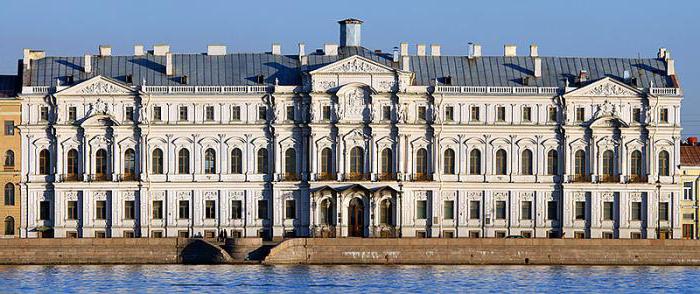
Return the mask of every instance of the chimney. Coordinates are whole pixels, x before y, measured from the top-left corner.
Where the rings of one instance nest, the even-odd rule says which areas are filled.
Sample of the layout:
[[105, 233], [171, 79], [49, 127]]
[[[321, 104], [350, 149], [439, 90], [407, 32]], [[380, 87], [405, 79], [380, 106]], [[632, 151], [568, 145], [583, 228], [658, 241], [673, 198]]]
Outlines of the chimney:
[[400, 58], [399, 52], [399, 48], [398, 47], [394, 47], [392, 53], [392, 62], [397, 63], [399, 62]]
[[403, 41], [400, 45], [400, 56], [408, 56], [409, 54], [409, 47], [408, 43], [404, 42]]
[[337, 22], [340, 24], [340, 47], [353, 46], [361, 46], [361, 25], [363, 21], [356, 19], [349, 18]]
[[436, 44], [431, 44], [431, 55], [434, 56], [440, 56], [441, 54], [441, 49], [440, 45]]
[[666, 62], [666, 72], [667, 76], [670, 76], [675, 75], [675, 61], [672, 59], [667, 59]]
[[112, 50], [111, 46], [107, 45], [100, 45], [99, 48], [99, 55], [103, 57], [106, 56], [111, 56], [112, 52]]
[[324, 54], [328, 56], [337, 56], [338, 54], [338, 45], [336, 44], [324, 44]]
[[300, 43], [298, 44], [299, 48], [298, 57], [301, 65], [306, 65], [308, 61], [307, 56], [305, 56], [305, 45], [304, 43]]
[[166, 58], [166, 75], [168, 76], [172, 76], [176, 73], [173, 72], [175, 72], [173, 64], [173, 54], [169, 52], [165, 54]]
[[671, 59], [671, 52], [670, 50], [666, 50], [664, 54], [664, 60], [668, 60]]
[[83, 66], [85, 74], [86, 73], [91, 73], [92, 69], [92, 64], [91, 59], [92, 61], [91, 55], [87, 54], [85, 55], [84, 56], [84, 61]]
[[417, 56], [425, 56], [426, 54], [426, 45], [424, 44], [417, 44]]
[[537, 57], [535, 57], [534, 60], [534, 77], [538, 78], [542, 76], [542, 62], [541, 58]]
[[473, 44], [473, 57], [481, 57], [482, 55], [482, 48], [480, 44]]
[[212, 56], [219, 56], [226, 55], [227, 52], [226, 48], [227, 49], [225, 45], [208, 45], [207, 50], [207, 55]]
[[144, 46], [140, 44], [134, 46], [134, 55], [137, 56], [143, 56], [145, 54], [144, 50]]
[[538, 45], [535, 44], [531, 44], [530, 47], [530, 56], [533, 57], [537, 57], [539, 56], [538, 51]]
[[281, 45], [278, 43], [273, 43], [272, 46], [271, 53], [274, 55], [281, 55]]
[[45, 52], [40, 50], [36, 50], [26, 49], [26, 47], [23, 51], [23, 62], [24, 70], [29, 70], [31, 66], [31, 60], [35, 60], [44, 58], [45, 56]]
[[152, 53], [156, 56], [164, 56], [168, 53], [170, 52], [170, 46], [165, 44], [156, 44], [158, 45], [154, 45], [154, 53]]
[[404, 71], [409, 71], [410, 69], [410, 56], [406, 55], [408, 56], [402, 56], [402, 63], [401, 70]]
[[659, 49], [659, 50], [657, 54], [657, 58], [661, 59], [665, 59], [667, 49], [663, 47], [662, 47], [660, 48]]
[[515, 45], [507, 44], [508, 45], [504, 45], [504, 56], [506, 57], [510, 57], [517, 56], [517, 48]]

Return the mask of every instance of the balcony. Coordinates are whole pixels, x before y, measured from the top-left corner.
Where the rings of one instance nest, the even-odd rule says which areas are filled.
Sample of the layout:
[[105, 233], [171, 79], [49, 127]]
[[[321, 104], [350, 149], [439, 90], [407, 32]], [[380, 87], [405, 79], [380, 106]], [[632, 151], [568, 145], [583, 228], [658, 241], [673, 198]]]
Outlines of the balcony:
[[299, 177], [297, 173], [283, 173], [282, 176], [282, 180], [285, 181], [299, 181]]
[[427, 181], [432, 181], [433, 179], [432, 174], [422, 173], [416, 173], [415, 175], [414, 173], [413, 180], [416, 181], [422, 182]]
[[628, 182], [631, 183], [646, 183], [648, 182], [648, 178], [647, 176], [637, 175], [630, 175], [629, 178]]
[[577, 174], [571, 176], [571, 182], [590, 182], [591, 180], [590, 175], [583, 175]]
[[396, 174], [394, 173], [380, 173], [378, 176], [379, 180], [382, 181], [389, 181], [396, 180]]
[[370, 179], [370, 175], [367, 173], [363, 173], [349, 172], [351, 173], [347, 173], [346, 176], [347, 180], [360, 181], [365, 180], [365, 181]]
[[318, 173], [317, 180], [320, 181], [329, 181], [334, 180], [334, 174], [326, 172], [320, 172], [322, 173]]
[[619, 183], [620, 181], [620, 179], [618, 175], [612, 175], [604, 174], [600, 176], [599, 182], [604, 183]]

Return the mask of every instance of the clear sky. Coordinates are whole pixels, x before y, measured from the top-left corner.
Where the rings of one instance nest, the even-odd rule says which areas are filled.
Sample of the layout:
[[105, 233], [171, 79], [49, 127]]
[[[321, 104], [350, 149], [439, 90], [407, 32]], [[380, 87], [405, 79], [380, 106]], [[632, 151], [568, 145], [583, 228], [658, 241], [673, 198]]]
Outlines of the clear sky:
[[148, 48], [157, 43], [168, 43], [174, 52], [206, 52], [206, 44], [226, 44], [229, 52], [269, 51], [272, 42], [281, 42], [283, 54], [295, 54], [297, 43], [304, 42], [308, 52], [328, 42], [338, 43], [338, 20], [351, 17], [364, 20], [362, 42], [365, 47], [387, 51], [402, 42], [410, 42], [412, 52], [416, 43], [441, 44], [443, 55], [465, 55], [468, 41], [482, 44], [484, 55], [502, 55], [504, 43], [518, 44], [519, 54], [527, 54], [529, 43], [538, 43], [540, 55], [569, 56], [654, 57], [659, 47], [667, 47], [672, 53], [685, 96], [682, 108], [684, 135], [700, 135], [700, 104], [695, 96], [700, 94], [700, 60], [692, 54], [700, 49], [700, 1], [595, 0], [515, 1], [494, 0], [484, 1], [385, 1], [345, 0], [282, 1], [128, 0], [111, 1], [93, 0], [0, 0], [0, 73], [16, 73], [16, 60], [22, 57], [22, 48], [46, 50], [48, 55], [79, 55], [96, 52], [99, 44], [112, 44], [114, 54], [133, 54], [133, 44], [144, 44]]

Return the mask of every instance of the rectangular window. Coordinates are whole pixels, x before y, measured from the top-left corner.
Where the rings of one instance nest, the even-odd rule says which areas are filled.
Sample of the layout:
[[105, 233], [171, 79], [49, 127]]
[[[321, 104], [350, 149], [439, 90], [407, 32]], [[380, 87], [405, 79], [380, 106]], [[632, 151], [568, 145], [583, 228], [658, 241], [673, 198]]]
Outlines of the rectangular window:
[[205, 109], [205, 120], [208, 121], [214, 121], [214, 106], [206, 106]]
[[162, 111], [160, 106], [154, 106], [153, 111], [153, 118], [152, 118], [154, 122], [160, 122], [162, 119]]
[[531, 112], [531, 107], [527, 106], [522, 108], [522, 121], [525, 122], [530, 122], [532, 121]]
[[240, 106], [233, 106], [231, 109], [231, 120], [234, 121], [241, 121], [241, 110]]
[[188, 119], [188, 107], [186, 106], [180, 106], [179, 109], [179, 121], [187, 121]]
[[555, 107], [549, 107], [548, 110], [548, 121], [553, 123], [557, 121], [557, 111]]
[[558, 205], [557, 201], [548, 201], [547, 204], [547, 219], [550, 220], [558, 220]]
[[163, 201], [161, 200], [155, 200], [157, 201], [153, 201], [152, 208], [152, 218], [155, 219], [163, 219]]
[[470, 112], [470, 121], [475, 122], [479, 122], [480, 120], [480, 110], [478, 106], [472, 106]]
[[215, 219], [216, 217], [216, 204], [215, 200], [206, 200], [205, 203], [205, 219]]
[[576, 121], [579, 122], [583, 122], [585, 119], [585, 109], [582, 107], [577, 107], [576, 110]]
[[151, 234], [151, 238], [163, 238], [163, 231], [152, 231]]
[[40, 108], [40, 121], [45, 122], [47, 122], [49, 118], [49, 116], [48, 111], [49, 111], [48, 107], [44, 106], [43, 106], [41, 107]]
[[449, 122], [453, 122], [454, 120], [454, 107], [452, 106], [449, 106], [445, 107], [445, 121]]
[[40, 220], [50, 220], [50, 201], [40, 201]]
[[614, 236], [612, 232], [602, 232], [602, 239], [613, 239], [613, 235]]
[[526, 220], [531, 220], [532, 218], [532, 201], [522, 201], [521, 206], [521, 219]]
[[578, 220], [585, 220], [585, 209], [586, 205], [585, 201], [577, 201], [575, 204], [575, 219]]
[[504, 122], [506, 119], [506, 108], [503, 106], [498, 106], [496, 109], [496, 118], [497, 122]]
[[189, 219], [189, 201], [185, 200], [180, 200], [178, 206], [178, 218], [181, 219]]
[[134, 121], [134, 108], [131, 106], [127, 106], [125, 110], [125, 119], [128, 121]]
[[126, 219], [130, 220], [135, 218], [135, 203], [133, 200], [129, 200], [124, 202], [124, 219]]
[[71, 122], [75, 122], [77, 119], [77, 111], [76, 107], [72, 106], [68, 108], [68, 121]]
[[606, 220], [613, 220], [614, 216], [614, 203], [612, 202], [604, 202], [603, 205], [603, 219]]
[[68, 201], [67, 204], [67, 219], [72, 220], [77, 220], [78, 218], [78, 202], [76, 201]]
[[640, 202], [632, 202], [631, 213], [631, 220], [637, 221], [641, 221], [642, 215], [642, 203]]
[[660, 110], [659, 121], [662, 123], [668, 123], [669, 121], [668, 113], [668, 109], [667, 108], [663, 108], [661, 109]]
[[241, 219], [242, 217], [242, 201], [240, 200], [233, 200], [231, 206], [231, 219]]
[[454, 201], [450, 200], [446, 201], [444, 201], [444, 211], [443, 216], [445, 220], [450, 220], [454, 219]]
[[290, 121], [294, 121], [295, 117], [294, 116], [294, 106], [287, 106], [286, 109], [286, 120]]
[[387, 105], [383, 105], [385, 106], [382, 106], [382, 120], [385, 121], [391, 121], [391, 106]]
[[286, 219], [295, 219], [296, 217], [296, 213], [295, 200], [291, 200], [291, 199], [285, 201], [285, 215]]
[[331, 108], [329, 105], [326, 105], [322, 106], [322, 119], [325, 121], [330, 121], [331, 119]]
[[659, 205], [659, 216], [658, 216], [660, 221], [668, 221], [669, 219], [668, 210], [669, 212], [669, 203], [667, 202], [660, 202]]
[[265, 106], [259, 106], [258, 109], [258, 120], [266, 120], [267, 116], [267, 110]]
[[427, 201], [425, 200], [418, 200], [416, 203], [416, 218], [419, 219], [427, 219]]
[[96, 211], [96, 219], [101, 220], [105, 220], [107, 215], [107, 206], [106, 201], [102, 200], [98, 200], [97, 202], [96, 200], [96, 207], [95, 205]]
[[481, 210], [480, 205], [480, 201], [470, 201], [469, 207], [470, 209], [469, 214], [469, 218], [472, 219], [480, 219], [480, 212]]
[[694, 191], [693, 182], [684, 182], [683, 187], [683, 193], [684, 200], [694, 200]]
[[106, 238], [106, 232], [104, 231], [96, 231], [95, 234], [95, 238]]
[[417, 111], [418, 111], [417, 115], [419, 120], [424, 121], [426, 121], [426, 106], [419, 106]]
[[506, 201], [496, 201], [496, 219], [506, 219]]
[[257, 214], [258, 219], [267, 219], [268, 217], [268, 213], [267, 200], [258, 200], [258, 216]]
[[641, 109], [639, 108], [635, 108], [633, 109], [632, 118], [635, 123], [641, 123], [642, 119], [641, 118]]
[[4, 132], [6, 136], [10, 136], [14, 135], [14, 121], [10, 120], [6, 121], [4, 121]]

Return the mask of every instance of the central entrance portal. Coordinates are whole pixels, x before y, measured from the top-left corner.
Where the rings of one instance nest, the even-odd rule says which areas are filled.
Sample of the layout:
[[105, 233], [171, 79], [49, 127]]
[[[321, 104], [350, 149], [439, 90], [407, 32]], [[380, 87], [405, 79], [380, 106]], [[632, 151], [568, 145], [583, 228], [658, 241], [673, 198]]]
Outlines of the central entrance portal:
[[354, 198], [350, 201], [348, 214], [349, 218], [349, 228], [351, 237], [364, 237], [364, 208], [362, 200], [358, 198]]

